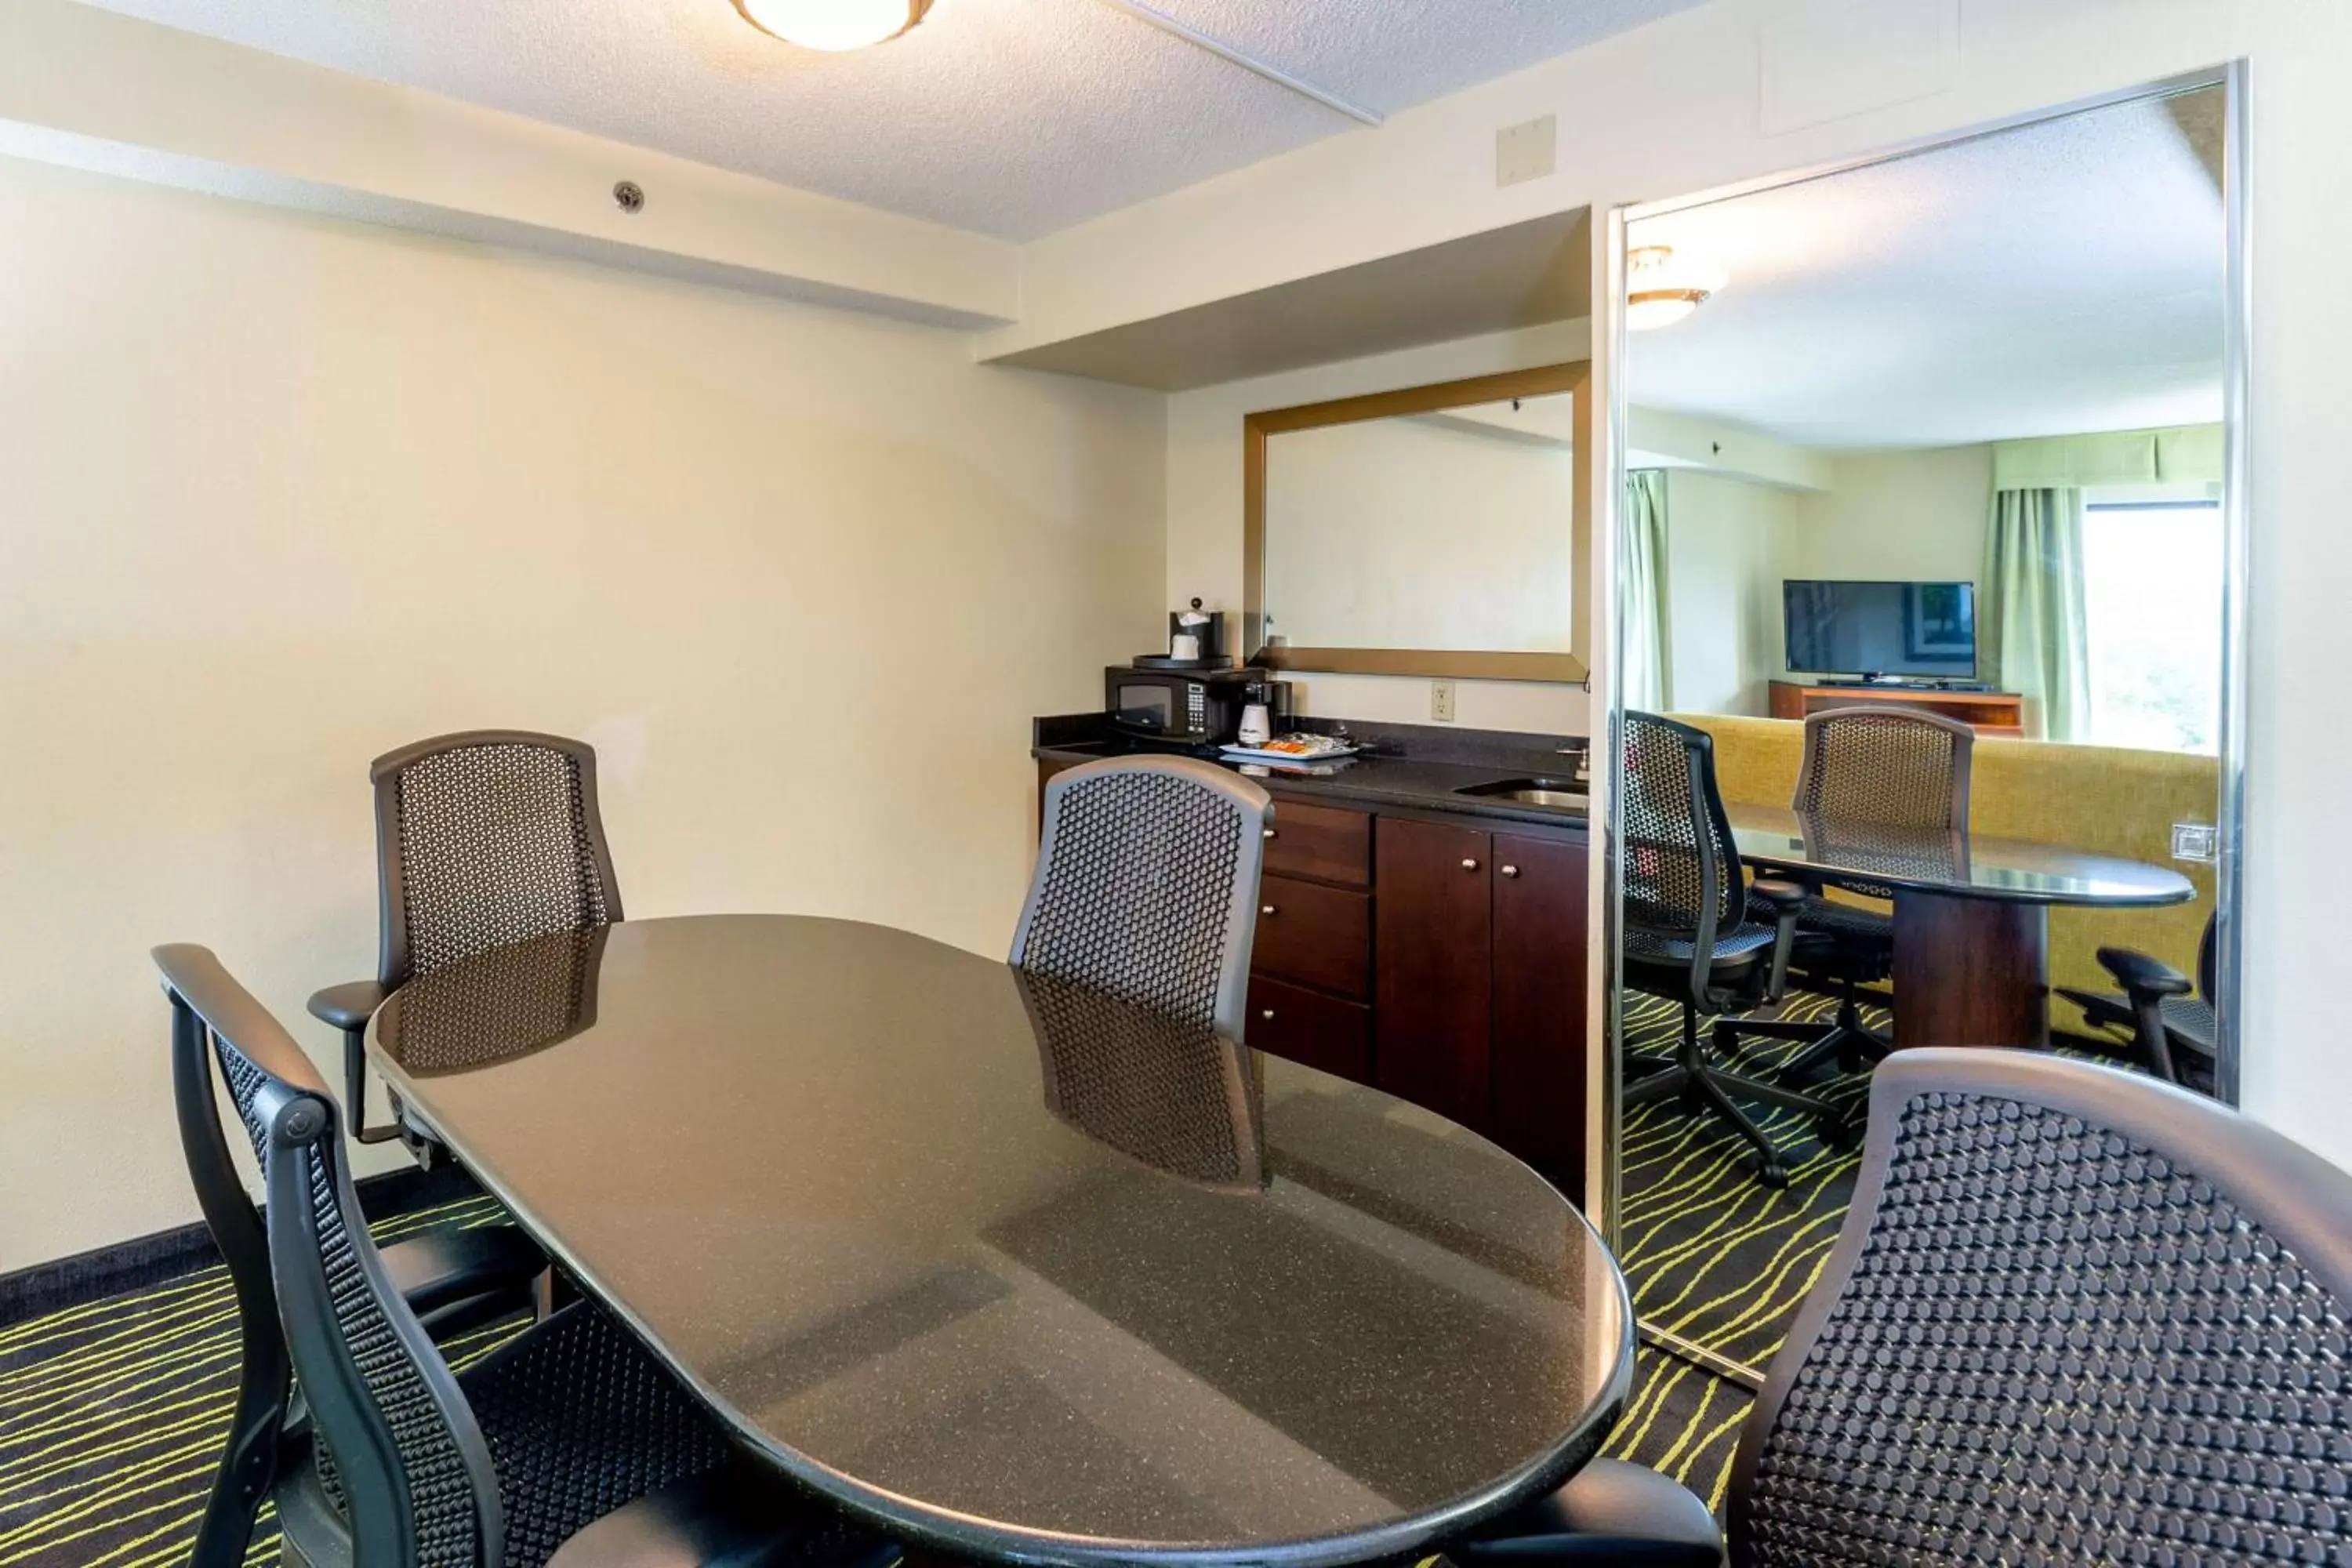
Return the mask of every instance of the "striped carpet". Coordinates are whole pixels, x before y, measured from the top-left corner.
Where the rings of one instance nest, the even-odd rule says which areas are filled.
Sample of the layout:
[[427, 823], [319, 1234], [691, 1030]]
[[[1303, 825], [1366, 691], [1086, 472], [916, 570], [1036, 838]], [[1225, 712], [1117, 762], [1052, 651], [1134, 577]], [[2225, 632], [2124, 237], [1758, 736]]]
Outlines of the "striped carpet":
[[[186, 1562], [233, 1413], [239, 1360], [235, 1301], [225, 1268], [215, 1264], [172, 1281], [45, 1314], [0, 1331], [0, 1568], [157, 1568]], [[381, 1220], [370, 1227], [380, 1242], [431, 1228], [469, 1226], [499, 1217], [489, 1199], [475, 1196]], [[500, 1324], [448, 1342], [453, 1364], [463, 1368], [515, 1331]], [[246, 1562], [251, 1566], [277, 1562], [277, 1531], [266, 1514]]]
[[[1822, 1145], [1807, 1118], [1748, 1107], [1785, 1151], [1792, 1179], [1785, 1191], [1762, 1187], [1748, 1173], [1748, 1144], [1713, 1118], [1671, 1099], [1633, 1109], [1624, 1119], [1621, 1158], [1623, 1219], [1618, 1247], [1640, 1319], [1743, 1363], [1762, 1367], [1782, 1342], [1799, 1304], [1825, 1264], [1853, 1190], [1860, 1153]], [[1662, 1469], [1721, 1509], [1740, 1426], [1753, 1400], [1747, 1389], [1644, 1347], [1636, 1397], [1605, 1451]], [[1625, 1004], [1628, 1048], [1670, 1054], [1679, 1037], [1679, 1009], [1668, 1001], [1628, 994]], [[1738, 1067], [1763, 1078], [1803, 1046], [1756, 1040], [1745, 1049]], [[1829, 996], [1794, 993], [1776, 1016], [1795, 1021], [1827, 1023], [1836, 1008]], [[1835, 1103], [1849, 1104], [1866, 1091], [1864, 1077], [1824, 1078], [1818, 1091]], [[1890, 1026], [1883, 1011], [1864, 1009], [1874, 1028]]]
[[[185, 1562], [233, 1410], [237, 1363], [236, 1311], [224, 1268], [214, 1265], [173, 1280], [60, 1310], [0, 1330], [0, 1568], [159, 1568]], [[1672, 1100], [1639, 1110], [1626, 1121], [1624, 1260], [1640, 1316], [1739, 1359], [1760, 1363], [1780, 1342], [1796, 1303], [1821, 1267], [1850, 1194], [1856, 1159], [1822, 1149], [1793, 1117], [1767, 1123], [1803, 1146], [1790, 1189], [1779, 1194], [1756, 1186], [1742, 1166], [1740, 1144]], [[1607, 1451], [1666, 1471], [1719, 1507], [1738, 1432], [1750, 1402], [1747, 1391], [1644, 1347], [1635, 1397]], [[498, 1217], [490, 1200], [475, 1195], [380, 1220], [370, 1228], [382, 1242], [436, 1227], [478, 1226]], [[1673, 1040], [1677, 1016], [1666, 1003], [1629, 1003], [1629, 1032], [1638, 1047]], [[513, 1328], [499, 1325], [456, 1341], [448, 1348], [461, 1368], [496, 1346]], [[276, 1561], [276, 1532], [266, 1513], [247, 1563]], [[1831, 1005], [1810, 996], [1790, 1003], [1789, 1016], [1811, 1016]], [[1795, 1047], [1766, 1047], [1755, 1053], [1759, 1063]]]

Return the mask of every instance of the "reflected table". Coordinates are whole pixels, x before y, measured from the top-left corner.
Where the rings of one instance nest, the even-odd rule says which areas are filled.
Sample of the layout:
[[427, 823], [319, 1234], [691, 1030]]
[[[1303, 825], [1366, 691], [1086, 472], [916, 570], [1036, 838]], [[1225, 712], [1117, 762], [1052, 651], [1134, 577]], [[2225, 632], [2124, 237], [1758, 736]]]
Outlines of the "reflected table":
[[2163, 868], [2046, 845], [1968, 834], [1938, 833], [1750, 805], [1726, 805], [1738, 856], [1754, 866], [1798, 869], [1832, 885], [1894, 889], [1895, 1045], [2045, 1046], [2047, 1042], [2047, 909], [2053, 905], [2115, 907], [2156, 906], [2186, 901], [2195, 890], [2184, 876]]
[[1528, 1167], [1461, 1127], [1375, 1091], [910, 933], [811, 918], [730, 916], [634, 922], [511, 946], [409, 983], [372, 1022], [369, 1053], [408, 1106], [545, 1245], [769, 1462], [901, 1538], [993, 1559], [1045, 1563], [1338, 1563], [1425, 1553], [1472, 1522], [1549, 1488], [1589, 1458], [1621, 1410], [1632, 1377], [1632, 1322], [1622, 1276], [1583, 1216]]

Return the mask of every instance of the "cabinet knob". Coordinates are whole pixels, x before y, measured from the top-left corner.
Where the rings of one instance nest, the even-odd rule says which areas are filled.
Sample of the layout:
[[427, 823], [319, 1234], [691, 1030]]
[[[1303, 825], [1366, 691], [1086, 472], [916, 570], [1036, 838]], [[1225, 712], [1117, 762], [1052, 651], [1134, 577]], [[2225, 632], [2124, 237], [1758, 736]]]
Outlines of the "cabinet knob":
[[1268, 902], [1261, 906], [1261, 916], [1272, 917], [1277, 914], [1277, 907]]
[[1261, 1011], [1261, 1020], [1271, 1021], [1276, 1017], [1276, 1011], [1271, 1008], [1265, 1008]]
[[1276, 837], [1276, 829], [1270, 827], [1266, 827], [1262, 830], [1262, 838], [1265, 840], [1274, 840]]
[[1474, 871], [1478, 868], [1479, 862], [1475, 858], [1465, 858], [1461, 862], [1462, 868], [1467, 871]]
[[1506, 878], [1517, 878], [1519, 873], [1518, 868], [1514, 865], [1507, 865], [1499, 867], [1500, 874]]

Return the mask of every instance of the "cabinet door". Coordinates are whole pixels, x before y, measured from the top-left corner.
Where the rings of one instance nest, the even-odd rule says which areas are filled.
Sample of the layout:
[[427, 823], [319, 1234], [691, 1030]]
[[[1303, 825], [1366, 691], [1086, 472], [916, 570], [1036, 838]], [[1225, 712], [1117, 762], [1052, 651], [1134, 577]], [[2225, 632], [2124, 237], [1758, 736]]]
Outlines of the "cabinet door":
[[1270, 978], [1255, 977], [1249, 984], [1245, 1039], [1250, 1046], [1358, 1082], [1369, 1080], [1369, 1007]]
[[1288, 878], [1267, 875], [1261, 879], [1259, 912], [1255, 936], [1253, 972], [1285, 981], [1303, 983], [1362, 1001], [1367, 995], [1370, 963], [1370, 897]]
[[1493, 840], [1492, 1087], [1496, 1139], [1580, 1201], [1584, 1171], [1587, 1062], [1585, 1029], [1588, 848], [1584, 844], [1497, 834]]
[[1489, 1126], [1489, 1001], [1492, 924], [1489, 835], [1473, 830], [1382, 816], [1376, 822], [1375, 947], [1376, 996], [1374, 1072], [1376, 1086], [1483, 1132]]

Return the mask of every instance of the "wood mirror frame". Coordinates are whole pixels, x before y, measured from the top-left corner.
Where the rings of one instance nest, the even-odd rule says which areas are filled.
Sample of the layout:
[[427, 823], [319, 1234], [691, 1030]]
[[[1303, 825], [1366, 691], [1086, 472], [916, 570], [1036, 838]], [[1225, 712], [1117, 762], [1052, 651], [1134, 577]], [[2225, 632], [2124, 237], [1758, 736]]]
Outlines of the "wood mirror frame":
[[[1584, 682], [1590, 675], [1591, 537], [1590, 485], [1592, 427], [1588, 362], [1573, 362], [1251, 414], [1244, 418], [1244, 648], [1248, 661], [1276, 669], [1468, 679]], [[1572, 395], [1573, 489], [1570, 510], [1574, 588], [1570, 608], [1570, 651], [1566, 653], [1394, 648], [1264, 647], [1267, 443], [1271, 435], [1562, 393]]]

